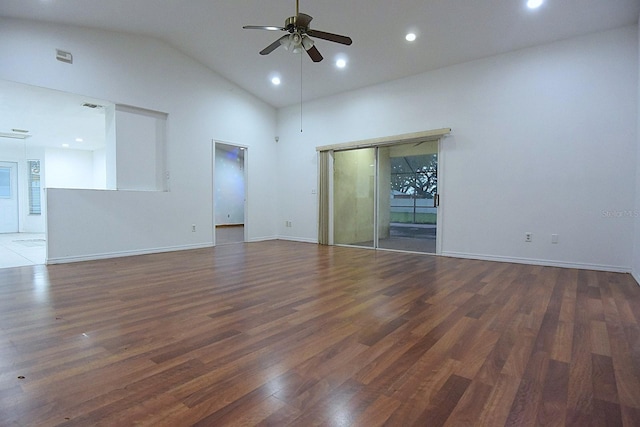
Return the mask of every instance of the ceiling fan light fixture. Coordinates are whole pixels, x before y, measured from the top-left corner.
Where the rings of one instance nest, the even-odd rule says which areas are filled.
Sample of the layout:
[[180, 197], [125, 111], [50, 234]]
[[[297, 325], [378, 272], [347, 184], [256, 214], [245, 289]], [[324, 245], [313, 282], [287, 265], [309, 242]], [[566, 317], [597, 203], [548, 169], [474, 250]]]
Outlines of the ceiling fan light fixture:
[[314, 46], [314, 41], [310, 38], [307, 36], [303, 36], [302, 38], [302, 42], [301, 42], [304, 49], [308, 51], [310, 49]]
[[298, 33], [295, 32], [286, 37], [280, 40], [280, 44], [288, 51], [292, 51], [294, 53], [300, 53], [302, 50], [301, 46], [303, 41], [302, 36]]

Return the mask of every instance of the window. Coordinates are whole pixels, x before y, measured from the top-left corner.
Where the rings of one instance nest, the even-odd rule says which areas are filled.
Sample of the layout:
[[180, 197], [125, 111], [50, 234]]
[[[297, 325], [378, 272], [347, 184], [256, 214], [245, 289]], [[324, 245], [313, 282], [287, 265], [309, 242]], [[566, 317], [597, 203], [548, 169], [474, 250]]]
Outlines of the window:
[[41, 215], [41, 198], [40, 175], [40, 160], [28, 160], [29, 172], [28, 186], [29, 206], [29, 215]]

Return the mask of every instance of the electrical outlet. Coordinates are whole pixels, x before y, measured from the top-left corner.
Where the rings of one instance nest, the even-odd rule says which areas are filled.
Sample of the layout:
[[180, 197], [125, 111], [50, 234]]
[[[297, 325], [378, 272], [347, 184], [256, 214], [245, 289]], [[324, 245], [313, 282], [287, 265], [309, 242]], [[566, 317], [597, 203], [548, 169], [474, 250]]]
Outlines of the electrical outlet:
[[525, 242], [532, 242], [532, 233], [530, 232], [526, 232], [525, 235]]
[[192, 224], [192, 232], [196, 232], [196, 225], [194, 224]]
[[552, 234], [551, 237], [551, 243], [553, 244], [557, 244], [558, 242], [559, 235], [557, 234]]

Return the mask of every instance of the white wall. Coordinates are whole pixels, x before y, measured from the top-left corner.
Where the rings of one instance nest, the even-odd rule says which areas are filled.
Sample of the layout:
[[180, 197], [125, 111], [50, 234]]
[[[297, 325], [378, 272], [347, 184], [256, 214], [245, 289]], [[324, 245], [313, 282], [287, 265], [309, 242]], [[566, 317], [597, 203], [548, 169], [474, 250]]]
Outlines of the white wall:
[[[635, 215], [634, 251], [632, 273], [637, 282], [640, 284], [640, 73], [639, 71], [638, 80], [638, 109], [636, 116], [638, 121], [637, 125], [638, 133], [636, 149], [637, 149], [636, 166], [636, 183], [635, 204], [634, 217]], [[640, 30], [638, 34], [639, 40], [639, 47], [640, 45]]]
[[[275, 110], [166, 44], [154, 39], [117, 33], [2, 18], [0, 22], [0, 55], [3, 59], [0, 78], [13, 81], [81, 94], [121, 104], [168, 113], [166, 165], [170, 173], [169, 192], [47, 190], [49, 243], [48, 254], [49, 262], [212, 245], [213, 240], [212, 138], [247, 146], [250, 151], [247, 231], [250, 241], [276, 237], [275, 208], [271, 202], [275, 197], [275, 157], [274, 142], [276, 115]], [[74, 63], [70, 65], [55, 60], [56, 47], [73, 53]], [[191, 224], [197, 224], [197, 232], [191, 232]], [[132, 223], [139, 227], [133, 232]]]
[[100, 149], [92, 151], [93, 177], [93, 186], [90, 188], [97, 189], [107, 189], [107, 180], [106, 157], [106, 149]]
[[[294, 226], [291, 232], [280, 225], [280, 234], [291, 233], [303, 240], [315, 240], [317, 236], [317, 197], [311, 193], [317, 186], [316, 146], [450, 127], [454, 132], [442, 142], [440, 183], [443, 229], [443, 253], [448, 255], [629, 271], [632, 264], [634, 219], [607, 217], [605, 213], [633, 209], [635, 195], [632, 181], [637, 165], [638, 42], [637, 25], [528, 49], [447, 68], [368, 88], [280, 110], [278, 117], [279, 206], [278, 225], [290, 219]], [[524, 232], [533, 232], [533, 243], [524, 243]], [[551, 244], [551, 233], [559, 234], [559, 244]], [[302, 109], [304, 128], [300, 133], [300, 113]]]
[[45, 171], [43, 185], [48, 188], [61, 188], [94, 189], [94, 157], [92, 151], [84, 150], [46, 148], [44, 161]]
[[117, 189], [152, 191], [165, 191], [165, 163], [164, 158], [166, 150], [165, 146], [166, 120], [166, 114], [123, 106], [116, 106], [116, 147]]

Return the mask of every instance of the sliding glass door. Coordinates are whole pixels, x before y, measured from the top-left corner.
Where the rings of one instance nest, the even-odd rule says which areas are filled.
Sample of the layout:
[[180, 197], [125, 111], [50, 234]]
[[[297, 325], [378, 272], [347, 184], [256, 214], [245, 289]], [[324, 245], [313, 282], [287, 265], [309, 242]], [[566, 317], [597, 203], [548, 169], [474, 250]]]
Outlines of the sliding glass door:
[[333, 161], [333, 243], [338, 244], [417, 252], [436, 253], [437, 205], [438, 140], [355, 149], [334, 152]]
[[382, 147], [378, 148], [378, 234], [377, 247], [387, 249], [432, 253], [436, 253], [437, 203], [437, 191], [438, 145], [436, 141]]
[[375, 148], [366, 148], [334, 152], [333, 169], [333, 217], [334, 243], [368, 247], [374, 247], [375, 182]]

